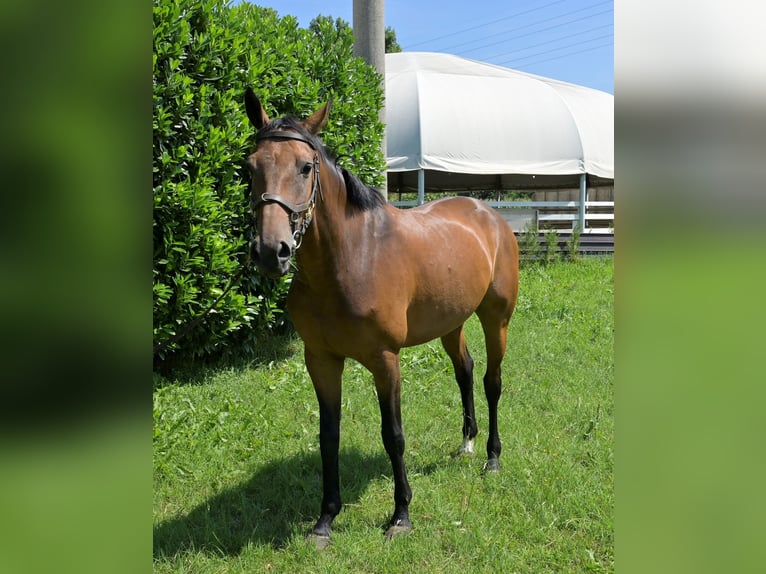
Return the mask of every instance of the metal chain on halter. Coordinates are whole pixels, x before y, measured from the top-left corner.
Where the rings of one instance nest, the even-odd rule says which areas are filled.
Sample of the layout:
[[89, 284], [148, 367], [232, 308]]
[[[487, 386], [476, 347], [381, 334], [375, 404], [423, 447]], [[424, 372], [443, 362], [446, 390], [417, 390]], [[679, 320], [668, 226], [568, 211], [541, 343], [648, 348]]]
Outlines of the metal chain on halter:
[[[300, 227], [293, 230], [294, 250], [296, 250], [301, 246], [304, 235], [308, 229], [312, 221], [315, 202], [315, 199], [308, 209], [303, 214], [293, 213], [290, 217], [292, 223], [297, 223], [297, 219], [301, 219]], [[298, 216], [298, 218], [294, 218], [293, 216]]]
[[[313, 161], [314, 177], [310, 202], [306, 210], [301, 212], [291, 212], [290, 217], [291, 226], [293, 229], [293, 237], [295, 244], [293, 249], [297, 251], [302, 244], [303, 237], [311, 224], [313, 217], [313, 213], [317, 199], [317, 192], [321, 199], [323, 199], [321, 184], [319, 176], [319, 168], [320, 164], [318, 154], [315, 153]], [[300, 220], [300, 227], [295, 227]]]

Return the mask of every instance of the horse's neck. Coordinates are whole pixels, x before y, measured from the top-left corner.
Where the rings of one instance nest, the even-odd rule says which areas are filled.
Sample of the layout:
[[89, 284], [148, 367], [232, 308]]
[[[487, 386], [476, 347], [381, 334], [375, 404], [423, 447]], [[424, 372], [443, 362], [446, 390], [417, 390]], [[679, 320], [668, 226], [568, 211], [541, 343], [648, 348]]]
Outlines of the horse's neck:
[[[323, 197], [318, 199], [313, 222], [304, 239], [303, 244], [296, 255], [299, 279], [317, 291], [328, 290], [337, 290], [339, 281], [362, 263], [367, 263], [363, 247], [367, 242], [367, 238], [374, 235], [375, 221], [381, 216], [373, 211], [360, 211], [348, 208], [346, 188], [342, 176], [333, 170], [322, 179]], [[327, 173], [332, 168], [325, 168]]]

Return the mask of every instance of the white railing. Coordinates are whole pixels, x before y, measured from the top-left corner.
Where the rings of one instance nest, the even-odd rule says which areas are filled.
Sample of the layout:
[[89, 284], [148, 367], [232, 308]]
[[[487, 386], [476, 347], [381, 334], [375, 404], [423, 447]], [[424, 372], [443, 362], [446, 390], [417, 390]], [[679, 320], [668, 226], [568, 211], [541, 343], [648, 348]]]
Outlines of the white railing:
[[[614, 201], [586, 201], [582, 210], [580, 201], [486, 201], [489, 205], [501, 211], [505, 217], [516, 231], [521, 231], [531, 224], [542, 233], [551, 230], [545, 227], [545, 223], [571, 222], [571, 232], [580, 222], [584, 222], [582, 233], [612, 233], [614, 226]], [[418, 201], [390, 201], [392, 205], [399, 207], [414, 207], [422, 203]], [[612, 223], [607, 227], [594, 227], [587, 224], [595, 221], [607, 221]], [[611, 208], [611, 213], [589, 213], [590, 208]], [[576, 211], [572, 213], [547, 213], [551, 210], [571, 209]]]
[[[579, 187], [576, 194], [578, 201], [486, 201], [490, 205], [500, 211], [516, 232], [530, 229], [540, 231], [567, 231], [560, 228], [561, 223], [571, 222], [570, 232], [577, 228], [582, 233], [613, 233], [614, 223], [614, 201], [588, 201], [587, 176], [583, 172], [579, 176]], [[391, 201], [396, 207], [415, 207], [424, 203], [425, 193], [425, 170], [421, 169], [418, 173], [418, 181], [417, 200], [407, 201]], [[590, 226], [588, 222], [605, 222], [612, 222], [608, 227], [598, 226]], [[575, 210], [575, 213], [550, 213], [550, 209], [559, 211], [563, 209]], [[600, 212], [596, 214], [588, 211], [597, 207]], [[590, 190], [599, 190], [596, 186]], [[604, 213], [605, 208], [611, 211]], [[541, 189], [535, 191], [548, 191]]]

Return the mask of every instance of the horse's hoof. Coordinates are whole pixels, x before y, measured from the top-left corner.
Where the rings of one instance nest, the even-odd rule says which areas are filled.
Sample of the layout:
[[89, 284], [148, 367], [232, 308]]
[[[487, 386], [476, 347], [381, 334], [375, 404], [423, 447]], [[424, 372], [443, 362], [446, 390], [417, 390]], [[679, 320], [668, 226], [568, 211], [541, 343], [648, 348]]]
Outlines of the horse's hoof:
[[469, 455], [474, 455], [474, 440], [472, 439], [464, 438], [463, 444], [461, 446], [458, 450], [458, 456]]
[[406, 535], [412, 531], [412, 525], [408, 522], [404, 523], [400, 520], [395, 524], [389, 526], [385, 533], [385, 537], [386, 541], [389, 541], [395, 537]]
[[313, 543], [319, 551], [325, 550], [330, 544], [330, 537], [325, 535], [320, 535], [312, 533], [307, 536], [307, 541]]
[[482, 470], [482, 474], [489, 473], [499, 472], [501, 467], [498, 458], [490, 458], [485, 464]]

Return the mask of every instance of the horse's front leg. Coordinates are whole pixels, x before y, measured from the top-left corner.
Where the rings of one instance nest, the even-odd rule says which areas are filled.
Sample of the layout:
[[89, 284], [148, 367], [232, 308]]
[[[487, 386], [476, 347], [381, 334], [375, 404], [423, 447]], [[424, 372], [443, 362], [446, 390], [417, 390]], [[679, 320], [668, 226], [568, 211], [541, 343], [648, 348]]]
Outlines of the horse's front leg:
[[340, 493], [338, 460], [341, 410], [341, 384], [344, 361], [342, 357], [315, 354], [306, 348], [305, 355], [305, 362], [317, 395], [320, 417], [320, 446], [323, 475], [323, 494], [320, 516], [309, 537], [315, 542], [318, 548], [323, 549], [329, 544], [332, 522], [339, 513], [342, 505]]
[[388, 539], [398, 534], [411, 530], [408, 508], [412, 495], [406, 472], [404, 461], [405, 440], [402, 425], [400, 401], [400, 389], [401, 385], [399, 355], [393, 352], [385, 352], [368, 362], [367, 366], [374, 376], [381, 414], [381, 435], [385, 449], [391, 461], [395, 486], [394, 498], [395, 508], [386, 533]]

